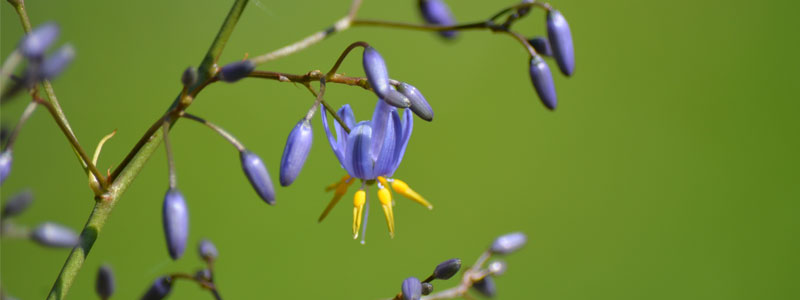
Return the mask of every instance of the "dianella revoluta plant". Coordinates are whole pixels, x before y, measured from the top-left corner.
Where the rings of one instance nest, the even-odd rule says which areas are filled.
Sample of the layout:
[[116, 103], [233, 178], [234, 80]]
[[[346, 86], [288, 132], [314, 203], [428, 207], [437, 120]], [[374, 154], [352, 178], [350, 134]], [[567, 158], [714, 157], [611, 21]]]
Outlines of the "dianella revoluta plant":
[[[219, 82], [233, 84], [243, 80], [265, 80], [296, 83], [309, 91], [309, 110], [298, 114], [299, 121], [289, 130], [278, 170], [280, 187], [289, 187], [299, 179], [313, 143], [313, 119], [318, 113], [330, 148], [343, 171], [331, 170], [340, 179], [325, 189], [334, 194], [317, 221], [322, 221], [354, 184], [352, 236], [365, 242], [371, 194], [377, 195], [391, 238], [396, 234], [393, 191], [431, 210], [432, 204], [394, 174], [407, 154], [415, 117], [432, 123], [437, 99], [428, 100], [413, 84], [389, 77], [389, 65], [379, 51], [395, 51], [357, 40], [346, 47], [326, 72], [315, 70], [300, 74], [259, 69], [267, 63], [299, 52], [351, 27], [375, 27], [432, 32], [451, 44], [465, 38], [459, 31], [485, 31], [512, 38], [525, 49], [529, 76], [538, 98], [548, 110], [557, 108], [556, 90], [548, 61], [552, 57], [563, 76], [572, 76], [576, 67], [571, 30], [563, 14], [545, 2], [526, 0], [501, 9], [484, 20], [461, 23], [444, 0], [418, 0], [416, 6], [421, 20], [403, 21], [366, 19], [358, 15], [363, 0], [353, 0], [346, 15], [327, 28], [273, 51], [232, 62], [217, 61], [247, 5], [248, 0], [231, 0], [232, 7], [207, 51], [198, 65], [187, 67], [180, 75], [180, 86], [176, 97], [131, 148], [126, 156], [108, 172], [101, 172], [97, 162], [103, 146], [116, 132], [111, 132], [98, 143], [91, 157], [79, 141], [60, 105], [52, 82], [76, 59], [76, 50], [67, 43], [51, 51], [61, 33], [58, 23], [50, 22], [31, 26], [24, 0], [7, 0], [17, 13], [26, 34], [2, 65], [0, 99], [2, 103], [26, 97], [30, 102], [11, 131], [4, 128], [0, 153], [0, 184], [12, 179], [13, 147], [24, 124], [40, 105], [45, 107], [72, 147], [94, 196], [94, 207], [80, 235], [65, 227], [48, 221], [31, 229], [13, 220], [32, 203], [32, 192], [24, 191], [4, 202], [1, 221], [3, 238], [25, 238], [47, 247], [72, 248], [47, 298], [65, 298], [115, 206], [149, 159], [163, 143], [167, 158], [168, 183], [161, 210], [166, 253], [173, 261], [182, 258], [189, 241], [190, 220], [189, 203], [178, 187], [178, 170], [170, 141], [171, 127], [183, 118], [206, 126], [233, 146], [239, 156], [244, 176], [260, 200], [274, 206], [278, 198], [269, 169], [260, 156], [245, 147], [243, 142], [217, 124], [190, 112], [190, 108], [206, 87]], [[423, 280], [413, 277], [405, 278], [395, 299], [446, 299], [466, 296], [470, 288], [490, 298], [497, 293], [493, 278], [505, 272], [505, 263], [501, 261], [488, 262], [492, 256], [511, 254], [527, 242], [523, 233], [512, 233], [498, 238], [462, 276], [458, 286], [435, 293], [432, 281], [451, 279], [461, 270], [461, 259], [449, 259], [436, 266], [432, 274]], [[141, 299], [165, 299], [178, 281], [193, 281], [217, 299], [223, 299], [214, 280], [214, 267], [218, 254], [216, 246], [208, 240], [198, 241], [198, 253], [206, 266], [192, 274], [176, 273], [156, 277], [143, 293]], [[329, 84], [358, 87], [369, 92], [367, 98], [376, 103], [370, 120], [357, 120], [349, 104], [343, 102], [338, 110], [324, 98]], [[546, 37], [522, 34], [513, 27], [518, 21], [528, 16], [533, 9], [544, 10]], [[100, 299], [111, 299], [118, 285], [111, 264], [99, 268], [96, 279], [96, 291]], [[344, 60], [360, 47], [363, 76], [348, 76], [338, 72]]]

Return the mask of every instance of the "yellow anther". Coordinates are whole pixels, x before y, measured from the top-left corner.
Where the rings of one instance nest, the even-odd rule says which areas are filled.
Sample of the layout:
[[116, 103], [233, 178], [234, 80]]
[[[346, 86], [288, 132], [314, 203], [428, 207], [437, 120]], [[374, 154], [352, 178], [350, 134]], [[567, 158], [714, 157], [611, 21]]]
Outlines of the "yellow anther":
[[328, 192], [335, 189], [341, 185], [346, 183], [349, 178], [350, 180], [350, 176], [348, 175], [344, 175], [339, 181], [326, 187], [324, 191]]
[[394, 231], [395, 225], [392, 206], [392, 199], [390, 191], [386, 187], [379, 189], [378, 193], [378, 197], [382, 206], [389, 230], [390, 235], [393, 239], [394, 235]]
[[332, 199], [328, 205], [319, 217], [318, 222], [321, 222], [329, 213], [332, 209], [339, 201], [347, 191], [347, 190], [354, 180], [348, 182], [349, 176], [345, 175], [343, 178], [343, 182], [341, 181], [335, 185], [335, 193]]
[[426, 201], [423, 197], [414, 191], [404, 182], [398, 179], [394, 179], [391, 184], [394, 191], [422, 205], [428, 207], [426, 208], [431, 209], [434, 207], [430, 203]]
[[380, 176], [376, 178], [378, 179], [378, 181], [385, 187], [389, 187], [389, 185], [385, 177]]
[[363, 208], [366, 201], [366, 193], [363, 189], [359, 189], [355, 194], [354, 199], [353, 222], [353, 231], [354, 239], [358, 238], [358, 232], [360, 228], [362, 220]]

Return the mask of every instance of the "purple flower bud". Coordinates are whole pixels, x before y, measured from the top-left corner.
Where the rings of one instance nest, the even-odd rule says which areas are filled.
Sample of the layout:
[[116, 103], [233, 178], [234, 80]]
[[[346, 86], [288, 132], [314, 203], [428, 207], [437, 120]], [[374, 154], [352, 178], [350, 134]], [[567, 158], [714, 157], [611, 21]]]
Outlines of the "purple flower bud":
[[170, 188], [165, 195], [163, 206], [163, 226], [168, 250], [170, 257], [174, 260], [179, 259], [183, 254], [187, 243], [189, 227], [189, 218], [187, 205], [183, 196], [177, 188]]
[[62, 225], [50, 222], [46, 222], [35, 228], [31, 234], [31, 238], [36, 242], [43, 246], [62, 248], [71, 248], [77, 245], [79, 241], [79, 236], [71, 229]]
[[421, 282], [422, 294], [423, 295], [428, 295], [433, 292], [434, 288], [432, 284], [428, 282], [423, 282], [422, 284]]
[[571, 76], [574, 72], [575, 64], [573, 44], [570, 28], [566, 20], [560, 12], [556, 10], [550, 10], [547, 14], [547, 28], [549, 41], [553, 51], [553, 55], [562, 73], [567, 76]]
[[15, 195], [9, 200], [6, 203], [3, 207], [0, 213], [0, 218], [4, 219], [14, 217], [20, 214], [26, 210], [30, 205], [33, 201], [33, 194], [31, 190], [27, 189]]
[[433, 273], [433, 277], [437, 279], [445, 280], [449, 279], [456, 274], [457, 274], [461, 267], [461, 260], [457, 258], [453, 258], [455, 259], [450, 259], [441, 263], [437, 265]]
[[230, 63], [222, 67], [219, 71], [218, 78], [226, 82], [232, 83], [244, 78], [254, 70], [256, 66], [250, 59], [241, 61]]
[[497, 260], [499, 261], [494, 261], [489, 264], [488, 269], [490, 273], [494, 276], [500, 276], [504, 274], [507, 268], [507, 264], [503, 261]]
[[[441, 0], [420, 0], [418, 1], [420, 11], [427, 24], [446, 26], [455, 25], [455, 20], [447, 4]], [[442, 37], [450, 39], [456, 37], [458, 31], [440, 31], [439, 33]]]
[[410, 108], [416, 115], [424, 120], [428, 121], [432, 121], [434, 114], [433, 110], [424, 97], [415, 87], [406, 83], [402, 83], [397, 86], [397, 90], [406, 97], [410, 100]]
[[313, 133], [309, 120], [302, 118], [292, 130], [289, 135], [282, 156], [280, 168], [280, 184], [283, 186], [290, 186], [299, 174], [302, 169], [307, 158], [313, 141]]
[[215, 260], [218, 256], [218, 251], [215, 245], [210, 241], [205, 239], [200, 242], [198, 246], [198, 250], [199, 254], [202, 259], [207, 261], [211, 261]]
[[270, 205], [275, 205], [275, 193], [273, 185], [266, 167], [260, 157], [248, 150], [244, 150], [239, 154], [244, 172], [255, 190], [262, 199]]
[[552, 49], [550, 45], [550, 44], [546, 38], [539, 36], [529, 39], [529, 43], [533, 46], [537, 53], [543, 56], [552, 56]]
[[9, 175], [11, 171], [12, 165], [12, 152], [11, 150], [7, 150], [0, 153], [0, 186], [4, 182]]
[[420, 300], [422, 292], [422, 287], [419, 279], [413, 277], [409, 277], [403, 281], [401, 288], [403, 300]]
[[526, 244], [527, 239], [525, 234], [520, 232], [514, 232], [499, 237], [495, 240], [491, 246], [490, 251], [495, 254], [499, 254], [504, 255], [512, 253], [516, 251]]
[[542, 102], [548, 109], [553, 110], [556, 108], [557, 102], [557, 98], [552, 75], [548, 66], [541, 57], [537, 55], [530, 60], [530, 74], [531, 80], [539, 97]]
[[111, 297], [115, 290], [115, 281], [113, 272], [109, 265], [102, 265], [98, 270], [96, 281], [96, 291], [100, 298], [105, 300]]
[[19, 46], [20, 53], [24, 56], [30, 59], [41, 59], [46, 51], [54, 41], [58, 38], [60, 30], [58, 25], [54, 22], [48, 22], [37, 27], [23, 38]]
[[484, 278], [474, 283], [472, 287], [480, 293], [489, 298], [492, 298], [496, 296], [496, 286], [492, 277], [486, 275]]
[[39, 74], [40, 79], [53, 79], [63, 72], [70, 63], [71, 63], [75, 56], [75, 51], [71, 44], [66, 44], [50, 56], [46, 58], [40, 67]]
[[[530, 6], [522, 8], [521, 8], [517, 10], [517, 14], [520, 16], [523, 16], [529, 13], [531, 8]], [[521, 3], [532, 3], [535, 1], [533, 0], [522, 0]]]
[[141, 298], [141, 300], [159, 300], [163, 299], [171, 292], [172, 282], [168, 276], [164, 276], [156, 279], [147, 291]]
[[197, 81], [199, 76], [198, 73], [197, 68], [190, 66], [191, 67], [187, 67], [183, 73], [181, 79], [182, 84], [187, 87], [193, 86]]
[[195, 279], [199, 280], [210, 281], [211, 281], [212, 277], [211, 271], [208, 269], [200, 269], [202, 270], [198, 270], [195, 274]]
[[373, 48], [368, 46], [364, 50], [362, 60], [366, 76], [370, 85], [377, 96], [391, 105], [402, 108], [406, 108], [410, 106], [410, 100], [403, 95], [392, 88], [385, 63], [385, 62], [381, 55]]

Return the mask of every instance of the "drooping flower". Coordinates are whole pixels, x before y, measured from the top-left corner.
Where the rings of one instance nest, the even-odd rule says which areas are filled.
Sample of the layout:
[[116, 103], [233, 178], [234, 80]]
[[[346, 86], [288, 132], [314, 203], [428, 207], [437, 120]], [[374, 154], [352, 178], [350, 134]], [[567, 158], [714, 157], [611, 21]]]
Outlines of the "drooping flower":
[[553, 52], [553, 56], [556, 60], [560, 70], [564, 75], [569, 76], [573, 74], [575, 66], [574, 50], [571, 32], [569, 25], [566, 20], [560, 12], [556, 10], [549, 10], [547, 14], [547, 28], [549, 41]]
[[329, 127], [326, 114], [322, 113], [322, 121], [331, 147], [341, 165], [348, 173], [338, 182], [328, 187], [327, 191], [336, 190], [333, 198], [318, 220], [322, 221], [346, 192], [348, 187], [356, 180], [362, 180], [361, 186], [354, 196], [353, 223], [353, 234], [356, 239], [362, 223], [366, 224], [369, 206], [366, 198], [366, 189], [377, 182], [378, 196], [384, 212], [391, 237], [394, 236], [394, 220], [392, 194], [387, 188], [391, 187], [394, 191], [431, 209], [431, 204], [400, 180], [391, 178], [402, 160], [413, 128], [413, 118], [411, 112], [405, 110], [402, 120], [396, 108], [387, 104], [382, 100], [378, 100], [371, 120], [356, 123], [352, 109], [347, 105], [343, 106], [337, 114], [351, 131], [347, 132], [338, 122], [334, 122], [336, 133], [335, 137]]

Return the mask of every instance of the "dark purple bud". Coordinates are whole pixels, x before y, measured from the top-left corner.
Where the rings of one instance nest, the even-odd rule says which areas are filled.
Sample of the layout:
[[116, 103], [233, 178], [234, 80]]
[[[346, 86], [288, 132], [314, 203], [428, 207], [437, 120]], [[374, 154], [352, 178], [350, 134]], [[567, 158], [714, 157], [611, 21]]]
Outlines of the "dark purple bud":
[[198, 251], [201, 258], [206, 261], [211, 261], [215, 260], [218, 256], [218, 251], [215, 245], [211, 241], [204, 239], [199, 243], [198, 247]]
[[70, 44], [66, 44], [50, 56], [46, 58], [40, 67], [39, 73], [40, 79], [53, 79], [63, 72], [70, 63], [71, 63], [75, 56], [75, 50]]
[[433, 285], [432, 284], [427, 282], [423, 282], [422, 284], [421, 282], [422, 294], [423, 295], [428, 295], [432, 293], [434, 289]]
[[109, 265], [104, 265], [99, 268], [97, 275], [96, 282], [96, 291], [100, 298], [105, 300], [111, 297], [115, 290], [115, 281], [113, 272]]
[[433, 277], [437, 279], [445, 280], [449, 279], [456, 274], [457, 274], [461, 267], [461, 260], [457, 258], [453, 258], [455, 259], [450, 259], [441, 263], [437, 265], [433, 273]]
[[283, 186], [289, 186], [297, 178], [303, 167], [307, 158], [313, 142], [313, 133], [309, 120], [302, 118], [292, 130], [289, 135], [282, 156], [280, 168], [280, 184]]
[[218, 78], [226, 82], [232, 83], [244, 78], [254, 70], [256, 66], [252, 61], [248, 60], [241, 61], [230, 63], [222, 67], [219, 71]]
[[199, 280], [210, 281], [211, 281], [212, 277], [211, 271], [208, 269], [200, 269], [202, 270], [198, 270], [195, 274], [195, 279]]
[[[455, 20], [447, 4], [442, 0], [421, 0], [418, 2], [420, 11], [427, 24], [445, 26], [451, 26], [456, 24]], [[458, 31], [440, 31], [439, 33], [442, 37], [450, 39], [456, 37]]]
[[163, 299], [171, 292], [172, 282], [168, 276], [164, 276], [156, 279], [147, 291], [141, 298], [141, 300], [159, 300]]
[[170, 257], [174, 260], [179, 259], [183, 254], [187, 244], [189, 227], [189, 221], [188, 208], [183, 195], [177, 188], [170, 188], [165, 195], [163, 206], [163, 226], [168, 250]]
[[192, 86], [197, 82], [198, 78], [198, 73], [197, 68], [190, 66], [191, 67], [187, 67], [183, 73], [181, 79], [182, 84], [187, 87], [191, 87]]
[[533, 46], [537, 53], [543, 56], [552, 56], [552, 50], [550, 44], [546, 38], [539, 36], [529, 39], [529, 43]]
[[[529, 13], [531, 8], [530, 6], [522, 8], [521, 8], [517, 10], [517, 14], [520, 16], [523, 16]], [[532, 3], [535, 1], [533, 0], [522, 0], [521, 3]]]
[[19, 215], [27, 209], [33, 201], [33, 194], [31, 190], [27, 189], [15, 195], [9, 200], [6, 203], [3, 207], [0, 215], [2, 219], [10, 218]]
[[275, 205], [275, 191], [270, 177], [266, 167], [260, 157], [248, 150], [244, 150], [240, 152], [240, 158], [244, 172], [255, 190], [262, 199], [270, 205]]
[[402, 294], [404, 300], [420, 300], [422, 293], [422, 288], [420, 280], [414, 277], [409, 277], [403, 281], [401, 288]]
[[31, 238], [36, 242], [43, 246], [62, 248], [71, 248], [77, 245], [79, 241], [79, 236], [71, 229], [62, 225], [50, 222], [46, 222], [35, 228], [31, 234]]
[[19, 46], [20, 53], [30, 59], [41, 59], [46, 51], [54, 41], [58, 38], [60, 30], [58, 25], [54, 22], [48, 22], [37, 27], [30, 33], [23, 38]]
[[422, 94], [413, 86], [406, 83], [402, 83], [397, 86], [397, 90], [402, 94], [409, 99], [410, 103], [410, 108], [416, 115], [424, 120], [428, 121], [432, 121], [434, 113], [431, 107]]
[[410, 100], [392, 88], [385, 63], [384, 59], [382, 57], [374, 48], [367, 46], [364, 50], [362, 60], [366, 76], [370, 85], [377, 96], [385, 101], [389, 104], [401, 108], [405, 108], [410, 106]]
[[524, 246], [527, 240], [526, 235], [520, 232], [516, 232], [508, 234], [498, 237], [491, 246], [490, 251], [494, 254], [499, 254], [504, 255], [512, 253]]
[[7, 150], [0, 153], [0, 186], [4, 182], [9, 175], [11, 171], [12, 165], [12, 152], [11, 150]]
[[573, 44], [570, 28], [566, 20], [560, 12], [556, 10], [550, 10], [547, 14], [547, 28], [549, 41], [553, 51], [553, 55], [562, 73], [567, 76], [571, 76], [574, 72], [575, 64]]
[[531, 80], [539, 97], [542, 102], [548, 109], [553, 110], [557, 107], [557, 98], [554, 84], [551, 72], [549, 67], [541, 57], [537, 55], [530, 60], [530, 74]]
[[496, 296], [496, 286], [492, 277], [486, 276], [472, 285], [472, 287], [480, 293], [489, 298], [492, 298]]

